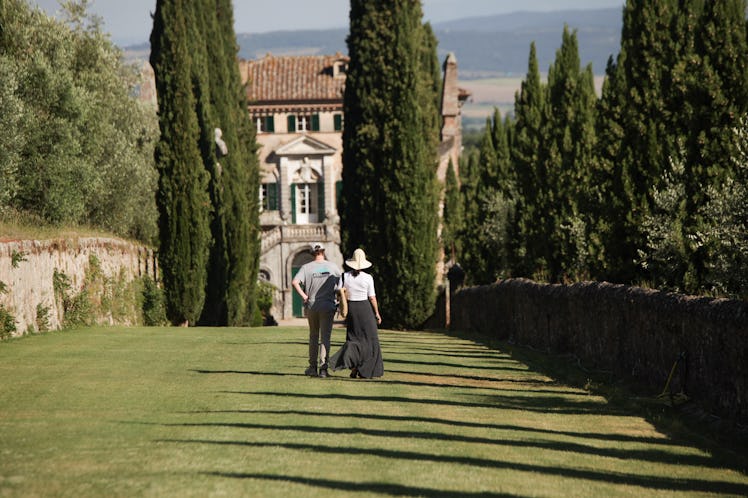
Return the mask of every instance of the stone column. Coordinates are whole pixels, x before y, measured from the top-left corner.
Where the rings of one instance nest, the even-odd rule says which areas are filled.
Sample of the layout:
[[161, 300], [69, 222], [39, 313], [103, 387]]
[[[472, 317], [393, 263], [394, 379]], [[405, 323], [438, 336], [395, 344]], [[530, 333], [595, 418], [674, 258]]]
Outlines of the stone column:
[[290, 195], [290, 181], [289, 162], [287, 157], [281, 157], [279, 167], [279, 205], [280, 217], [284, 223], [288, 223], [291, 218], [291, 208], [292, 210]]

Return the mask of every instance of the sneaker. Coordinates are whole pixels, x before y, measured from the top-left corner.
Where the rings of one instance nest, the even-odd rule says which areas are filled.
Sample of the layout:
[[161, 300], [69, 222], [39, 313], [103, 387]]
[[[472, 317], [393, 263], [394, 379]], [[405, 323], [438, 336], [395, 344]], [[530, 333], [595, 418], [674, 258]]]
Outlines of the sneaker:
[[319, 376], [320, 378], [324, 378], [328, 377], [328, 369], [326, 368], [321, 368], [319, 372]]
[[311, 366], [306, 369], [305, 374], [307, 376], [317, 377], [317, 371], [316, 367], [313, 367]]

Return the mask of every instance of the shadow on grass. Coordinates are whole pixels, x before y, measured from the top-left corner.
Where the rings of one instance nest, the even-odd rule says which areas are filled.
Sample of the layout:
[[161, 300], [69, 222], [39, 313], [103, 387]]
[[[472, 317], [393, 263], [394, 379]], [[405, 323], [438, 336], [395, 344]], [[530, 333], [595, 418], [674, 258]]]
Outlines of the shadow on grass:
[[748, 485], [739, 483], [691, 478], [673, 478], [599, 471], [575, 468], [546, 466], [462, 456], [444, 455], [376, 448], [345, 447], [314, 444], [267, 442], [227, 441], [191, 439], [162, 439], [153, 442], [160, 443], [219, 445], [261, 448], [281, 448], [318, 453], [359, 455], [363, 452], [370, 456], [386, 458], [447, 464], [467, 465], [480, 468], [503, 469], [571, 478], [658, 490], [673, 491], [687, 491], [701, 493], [722, 493], [743, 496], [748, 494]]
[[[626, 413], [602, 403], [582, 401], [578, 402], [572, 402], [561, 397], [548, 397], [520, 399], [507, 396], [490, 396], [491, 403], [467, 402], [425, 398], [413, 398], [390, 396], [370, 396], [350, 395], [337, 393], [329, 394], [298, 393], [261, 391], [218, 391], [225, 394], [232, 394], [260, 396], [296, 397], [302, 399], [318, 399], [328, 401], [338, 400], [347, 401], [387, 402], [401, 404], [407, 403], [474, 408], [483, 408], [524, 411], [547, 413], [551, 411], [555, 414], [571, 414], [626, 415]], [[367, 380], [359, 381], [358, 382], [368, 382]]]
[[527, 368], [501, 365], [501, 366], [494, 365], [488, 366], [467, 365], [463, 363], [429, 362], [425, 361], [419, 361], [403, 359], [397, 359], [385, 358], [384, 361], [385, 365], [394, 363], [394, 364], [417, 365], [424, 365], [432, 367], [444, 367], [468, 370], [479, 370], [502, 371], [514, 371], [526, 373], [533, 373]]
[[553, 385], [561, 385], [557, 381], [532, 378], [523, 379], [507, 378], [486, 377], [473, 375], [455, 374], [443, 374], [428, 372], [424, 372], [404, 370], [395, 370], [387, 368], [385, 373], [394, 373], [414, 375], [443, 378], [454, 378], [481, 381], [491, 381], [512, 382], [526, 384], [536, 384], [548, 386]]
[[725, 430], [719, 427], [715, 428], [704, 423], [702, 417], [695, 416], [689, 411], [694, 410], [700, 413], [696, 407], [690, 408], [688, 403], [684, 407], [668, 406], [654, 398], [659, 391], [649, 393], [647, 397], [641, 397], [643, 392], [642, 387], [622, 378], [616, 378], [610, 373], [584, 370], [573, 355], [548, 353], [506, 342], [484, 334], [458, 331], [441, 331], [449, 337], [468, 340], [499, 351], [509, 352], [512, 358], [528, 366], [534, 371], [568, 385], [577, 387], [592, 386], [592, 393], [604, 397], [610, 406], [624, 413], [641, 417], [647, 420], [661, 433], [672, 439], [708, 452], [720, 466], [734, 470], [744, 475], [748, 474], [748, 435], [745, 431]]
[[[588, 396], [589, 394], [581, 389], [573, 390], [559, 388], [552, 390], [534, 388], [514, 388], [499, 386], [482, 386], [459, 384], [421, 382], [404, 380], [394, 380], [390, 378], [382, 379], [367, 379], [366, 383], [410, 386], [417, 387], [442, 388], [457, 388], [469, 390], [492, 390], [514, 392], [546, 394], [573, 396]], [[301, 373], [290, 373], [259, 371], [191, 369], [190, 371], [202, 374], [238, 374], [256, 376], [285, 377], [307, 377]], [[330, 372], [330, 379], [339, 380], [346, 382], [361, 382], [360, 380], [348, 378], [347, 371], [340, 374]], [[484, 378], [478, 379], [484, 382], [503, 383], [504, 379]], [[414, 372], [410, 374], [416, 376], [420, 374]], [[452, 376], [443, 376], [449, 378]]]
[[[405, 496], [437, 498], [452, 498], [456, 496], [456, 491], [444, 491], [424, 488], [377, 482], [354, 482], [325, 479], [289, 476], [285, 475], [243, 473], [210, 472], [203, 472], [202, 475], [225, 478], [240, 479], [253, 479], [297, 483], [337, 491], [344, 491], [352, 493], [381, 493], [390, 496]], [[459, 491], [459, 496], [469, 498], [520, 498], [520, 495], [488, 492], [471, 492]]]
[[[462, 427], [475, 428], [483, 430], [501, 430], [562, 436], [603, 441], [674, 446], [686, 448], [691, 447], [664, 437], [660, 438], [629, 436], [620, 434], [600, 433], [590, 433], [554, 430], [505, 424], [497, 424], [430, 417], [424, 417], [389, 415], [371, 413], [366, 415], [366, 419], [399, 422], [437, 424], [445, 425], [449, 427]], [[183, 414], [243, 414], [294, 415], [320, 417], [327, 417], [337, 419], [348, 417], [353, 419], [361, 417], [359, 412], [317, 412], [297, 410], [196, 410], [188, 412], [177, 412]]]
[[189, 371], [201, 374], [230, 374], [253, 375], [271, 376], [278, 377], [307, 377], [302, 373], [294, 373], [272, 372], [245, 371], [241, 370], [216, 370], [194, 369], [190, 369]]
[[482, 353], [471, 354], [457, 353], [450, 353], [430, 351], [428, 352], [415, 352], [409, 349], [405, 349], [399, 352], [392, 349], [383, 347], [383, 353], [388, 354], [412, 356], [421, 356], [459, 358], [464, 358], [474, 360], [487, 360], [496, 361], [497, 364], [501, 364], [508, 363], [515, 364], [518, 363], [507, 355], [503, 354], [499, 355], [494, 355]]
[[334, 427], [307, 425], [280, 425], [253, 423], [235, 423], [206, 422], [202, 423], [167, 423], [159, 425], [170, 427], [195, 427], [261, 430], [297, 431], [304, 434], [347, 435], [388, 438], [430, 440], [455, 443], [490, 445], [506, 447], [528, 448], [582, 454], [592, 456], [682, 465], [717, 468], [712, 458], [698, 455], [677, 453], [664, 450], [633, 450], [595, 447], [577, 443], [547, 440], [537, 441], [503, 439], [449, 434], [436, 432], [401, 431], [350, 427]]

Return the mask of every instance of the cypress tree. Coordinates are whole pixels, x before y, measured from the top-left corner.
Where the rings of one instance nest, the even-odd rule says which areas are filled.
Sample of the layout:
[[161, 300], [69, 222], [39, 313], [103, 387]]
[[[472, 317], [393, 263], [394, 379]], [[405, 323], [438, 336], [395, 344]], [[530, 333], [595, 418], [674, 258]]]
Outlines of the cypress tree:
[[617, 75], [617, 62], [611, 55], [608, 61], [602, 87], [601, 97], [597, 102], [595, 126], [596, 132], [596, 156], [590, 176], [591, 180], [588, 198], [588, 212], [592, 221], [591, 230], [595, 235], [596, 244], [593, 250], [594, 262], [590, 269], [592, 276], [604, 280], [616, 280], [615, 274], [621, 274], [615, 264], [621, 262], [626, 251], [621, 247], [626, 240], [627, 228], [626, 218], [622, 216], [627, 204], [625, 177], [622, 173], [621, 165], [616, 159], [619, 155], [624, 133], [622, 116], [624, 101], [619, 97], [625, 94], [623, 87], [624, 80]]
[[547, 269], [547, 263], [544, 257], [544, 247], [547, 242], [542, 228], [545, 224], [544, 213], [541, 205], [543, 193], [546, 188], [545, 177], [538, 168], [542, 161], [541, 146], [543, 142], [545, 104], [545, 89], [540, 80], [535, 44], [532, 42], [528, 62], [528, 72], [521, 85], [520, 91], [515, 95], [515, 115], [514, 138], [512, 150], [512, 160], [516, 172], [519, 203], [517, 209], [521, 239], [519, 253], [522, 257], [517, 269], [517, 275], [532, 276]]
[[466, 197], [465, 220], [460, 236], [461, 262], [469, 282], [475, 284], [490, 284], [501, 278], [514, 274], [517, 250], [517, 228], [516, 212], [517, 196], [516, 181], [510, 163], [509, 136], [510, 121], [503, 121], [498, 110], [494, 110], [493, 119], [487, 119], [479, 150], [468, 163], [464, 191]]
[[494, 109], [491, 127], [491, 132], [496, 164], [496, 179], [494, 183], [498, 195], [509, 208], [512, 214], [511, 219], [505, 219], [505, 236], [500, 245], [500, 258], [495, 258], [503, 263], [493, 272], [498, 276], [508, 277], [517, 274], [520, 261], [520, 234], [519, 221], [516, 216], [519, 203], [519, 194], [517, 173], [512, 162], [512, 145], [514, 129], [514, 123], [509, 114], [502, 119], [498, 109]]
[[222, 46], [218, 43], [216, 18], [211, 0], [196, 0], [189, 3], [185, 8], [185, 15], [191, 35], [188, 41], [193, 62], [192, 69], [192, 85], [200, 133], [199, 144], [204, 168], [209, 176], [208, 192], [211, 200], [211, 213], [210, 228], [212, 237], [207, 272], [206, 295], [205, 302], [199, 324], [217, 326], [226, 325], [227, 318], [226, 285], [228, 278], [228, 250], [225, 237], [226, 231], [224, 192], [224, 184], [215, 141], [215, 130], [219, 122], [216, 95], [220, 91], [216, 75], [222, 72], [220, 63], [211, 65], [213, 58], [218, 61], [223, 60]]
[[596, 100], [591, 65], [581, 71], [576, 32], [570, 32], [565, 26], [562, 37], [562, 44], [548, 73], [548, 100], [547, 138], [542, 145], [548, 150], [545, 168], [548, 182], [546, 195], [549, 201], [543, 208], [548, 214], [546, 257], [549, 264], [550, 277], [554, 280], [577, 277], [587, 273], [587, 255], [589, 251], [587, 241], [586, 224], [582, 217], [581, 208], [587, 204], [584, 199], [587, 189], [594, 148], [594, 108]]
[[707, 254], [698, 234], [708, 230], [711, 221], [700, 216], [701, 208], [709, 201], [707, 193], [718, 186], [731, 174], [736, 153], [732, 138], [732, 129], [738, 125], [738, 120], [748, 109], [748, 95], [747, 51], [744, 15], [746, 7], [745, 1], [735, 0], [716, 2], [704, 2], [700, 0], [682, 0], [674, 26], [673, 39], [680, 41], [672, 74], [672, 85], [669, 102], [673, 130], [677, 132], [684, 170], [682, 177], [684, 183], [685, 203], [683, 219], [678, 221], [683, 230], [682, 238], [691, 242], [685, 245], [685, 271], [683, 275], [674, 275], [672, 285], [677, 285], [692, 293], [698, 292], [703, 287]]
[[427, 79], [420, 49], [424, 36], [420, 2], [413, 0], [389, 0], [374, 3], [363, 0], [351, 0], [350, 32], [347, 40], [350, 62], [344, 97], [345, 128], [343, 133], [344, 165], [341, 207], [341, 227], [344, 250], [350, 254], [355, 247], [363, 247], [374, 261], [379, 263], [374, 270], [386, 327], [419, 327], [432, 311], [435, 293], [435, 268], [437, 253], [437, 221], [436, 152], [428, 115], [435, 100], [433, 95], [424, 95]]
[[462, 236], [462, 244], [463, 252], [461, 260], [468, 281], [475, 284], [485, 284], [493, 282], [496, 278], [493, 263], [496, 259], [492, 251], [490, 240], [491, 234], [487, 233], [484, 226], [488, 213], [488, 204], [498, 193], [497, 185], [498, 181], [497, 162], [492, 133], [492, 119], [487, 119], [477, 158], [470, 166], [468, 171], [473, 177], [465, 187], [473, 191], [469, 194], [472, 198], [472, 206], [466, 211], [465, 230]]
[[604, 137], [608, 129], [613, 129], [613, 134], [607, 137], [604, 145], [599, 151], [604, 168], [612, 177], [607, 183], [618, 188], [606, 196], [608, 205], [602, 209], [610, 213], [613, 225], [607, 229], [604, 242], [606, 259], [607, 278], [614, 281], [632, 282], [638, 274], [636, 266], [638, 251], [645, 243], [642, 226], [652, 204], [650, 188], [661, 186], [663, 169], [674, 148], [667, 120], [666, 96], [670, 67], [667, 63], [676, 52], [670, 31], [675, 8], [675, 0], [652, 2], [645, 0], [628, 0], [624, 8], [620, 53], [614, 66], [609, 65], [610, 75], [615, 79], [609, 83], [603, 94], [601, 106], [604, 116], [600, 122], [599, 134]]
[[226, 212], [228, 231], [229, 272], [228, 291], [228, 325], [249, 325], [252, 314], [257, 307], [257, 279], [261, 249], [259, 215], [259, 160], [256, 154], [256, 130], [247, 111], [247, 99], [237, 63], [238, 47], [234, 30], [233, 8], [231, 0], [216, 0], [219, 33], [224, 47], [224, 62], [227, 74], [226, 91], [227, 121], [232, 123], [224, 133], [231, 156], [224, 169], [228, 169], [229, 180], [227, 188]]
[[[462, 225], [456, 235], [459, 242], [455, 247], [458, 248], [457, 259], [461, 264], [463, 269], [470, 264], [473, 248], [474, 239], [478, 231], [478, 227], [481, 221], [479, 212], [478, 191], [480, 168], [480, 153], [478, 149], [471, 148], [466, 156], [462, 158], [460, 170], [460, 199], [462, 207]], [[465, 277], [466, 283], [475, 284], [472, 272], [466, 272]]]
[[452, 161], [450, 160], [448, 166], [445, 179], [445, 194], [443, 216], [442, 242], [444, 247], [447, 259], [452, 261], [456, 261], [457, 255], [461, 254], [461, 241], [459, 234], [463, 226], [464, 212], [463, 203], [460, 194], [460, 187]]
[[151, 52], [150, 61], [155, 73], [159, 108], [160, 139], [156, 147], [155, 158], [159, 173], [157, 199], [160, 235], [159, 262], [162, 272], [167, 316], [172, 323], [196, 323], [204, 304], [208, 254], [210, 242], [209, 215], [210, 200], [207, 191], [208, 176], [203, 165], [198, 145], [200, 133], [195, 99], [192, 93], [191, 75], [193, 62], [190, 56], [188, 40], [190, 33], [185, 16], [185, 2], [181, 0], [158, 0], [154, 17], [154, 24], [151, 36]]
[[[242, 87], [236, 59], [237, 47], [233, 25], [233, 9], [229, 0], [203, 0], [194, 4], [201, 10], [201, 36], [196, 39], [195, 51], [201, 51], [213, 61], [207, 72], [207, 91], [202, 94], [205, 99], [204, 106], [210, 109], [210, 120], [203, 123], [204, 151], [205, 165], [211, 176], [210, 191], [213, 206], [212, 233], [213, 237], [206, 303], [201, 322], [210, 325], [225, 325], [236, 326], [249, 325], [254, 307], [254, 295], [259, 255], [257, 192], [258, 164], [254, 152], [255, 132], [246, 109], [246, 95]], [[220, 131], [228, 153], [224, 154], [216, 145], [216, 129]]]
[[[743, 179], [743, 194], [745, 190], [745, 168], [740, 166], [741, 152], [734, 139], [734, 131], [743, 127], [741, 120], [748, 112], [748, 42], [746, 38], [746, 27], [745, 14], [747, 7], [745, 0], [727, 0], [718, 2], [705, 2], [700, 31], [696, 46], [704, 66], [702, 82], [707, 88], [704, 93], [709, 96], [704, 103], [702, 117], [697, 123], [699, 132], [696, 142], [702, 144], [701, 167], [691, 180], [692, 199], [696, 212], [692, 216], [694, 223], [693, 232], [716, 234], [711, 237], [724, 243], [725, 250], [716, 250], [702, 239], [692, 264], [694, 277], [692, 282], [701, 289], [710, 290], [722, 286], [718, 270], [716, 278], [713, 270], [722, 266], [721, 262], [729, 258], [726, 254], [738, 252], [726, 242], [731, 237], [720, 235], [724, 223], [707, 208], [718, 204], [722, 200], [714, 197], [729, 196], [730, 186], [734, 179]], [[740, 264], [734, 265], [736, 281], [747, 273], [739, 269]], [[740, 207], [736, 205], [734, 211], [740, 213]], [[744, 284], [741, 292], [745, 296], [746, 288]], [[733, 290], [740, 286], [727, 286]], [[741, 247], [739, 242], [733, 247]]]

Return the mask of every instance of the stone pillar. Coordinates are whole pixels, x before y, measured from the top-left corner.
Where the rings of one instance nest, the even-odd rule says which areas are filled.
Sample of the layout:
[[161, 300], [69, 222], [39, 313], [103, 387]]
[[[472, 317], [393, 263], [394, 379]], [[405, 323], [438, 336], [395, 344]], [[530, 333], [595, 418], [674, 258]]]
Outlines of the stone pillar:
[[288, 223], [291, 218], [291, 210], [295, 208], [291, 205], [290, 184], [289, 162], [287, 157], [283, 156], [280, 158], [279, 171], [279, 205], [280, 217], [284, 223]]

